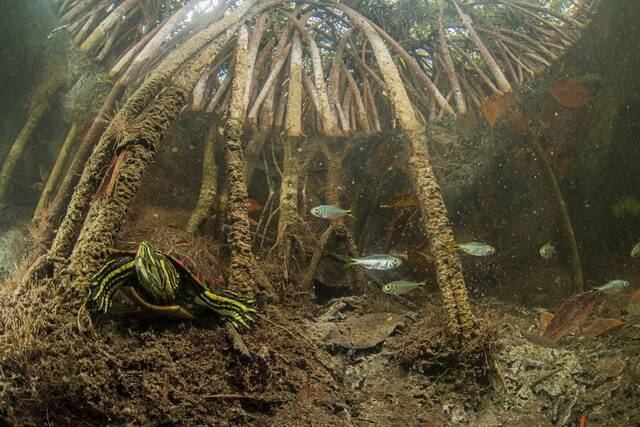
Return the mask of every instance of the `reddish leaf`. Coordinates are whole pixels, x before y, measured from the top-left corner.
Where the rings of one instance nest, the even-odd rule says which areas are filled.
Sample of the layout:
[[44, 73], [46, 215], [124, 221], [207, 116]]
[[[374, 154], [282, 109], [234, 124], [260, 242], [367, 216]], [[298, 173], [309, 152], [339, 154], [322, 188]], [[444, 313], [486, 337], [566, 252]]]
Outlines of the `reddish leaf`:
[[619, 320], [611, 318], [596, 318], [586, 330], [583, 335], [587, 338], [590, 338], [598, 336], [612, 329], [619, 327], [624, 323]]
[[630, 297], [629, 303], [633, 303], [640, 300], [640, 289], [638, 290], [632, 294], [631, 299]]
[[495, 125], [506, 111], [514, 104], [515, 98], [513, 94], [509, 94], [496, 98], [490, 99], [483, 105], [482, 110], [484, 116], [490, 128], [494, 128]]
[[248, 212], [250, 214], [254, 212], [259, 212], [263, 210], [264, 205], [253, 199], [249, 198], [247, 206]]
[[593, 310], [594, 301], [596, 297], [594, 292], [588, 292], [580, 294], [572, 295], [561, 304], [555, 315], [544, 332], [543, 336], [549, 340], [554, 342], [576, 329], [586, 320]]
[[554, 98], [563, 106], [567, 108], [579, 108], [587, 104], [592, 99], [593, 95], [589, 87], [583, 83], [568, 79], [567, 79], [556, 82], [549, 90], [549, 91]]
[[408, 153], [404, 151], [400, 145], [391, 141], [384, 141], [377, 146], [373, 153], [372, 159], [375, 166], [381, 170], [386, 170], [391, 167], [401, 170], [406, 170], [408, 161]]
[[511, 130], [514, 134], [521, 136], [525, 136], [529, 134], [529, 125], [524, 115], [519, 110], [515, 110], [508, 113], [507, 116], [508, 123]]
[[546, 311], [544, 311], [540, 313], [539, 318], [539, 322], [543, 329], [546, 329], [554, 317], [553, 313]]
[[112, 196], [117, 179], [119, 175], [121, 165], [126, 157], [128, 157], [126, 151], [123, 151], [115, 157], [110, 164], [98, 189], [94, 195], [94, 200], [101, 197], [105, 197]]

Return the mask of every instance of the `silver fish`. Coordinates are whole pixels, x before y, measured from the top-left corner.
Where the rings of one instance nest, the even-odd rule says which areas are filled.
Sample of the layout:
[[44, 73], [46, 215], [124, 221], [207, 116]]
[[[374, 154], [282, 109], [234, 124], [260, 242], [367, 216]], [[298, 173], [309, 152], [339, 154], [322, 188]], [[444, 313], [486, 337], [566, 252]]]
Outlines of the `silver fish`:
[[415, 290], [425, 286], [425, 282], [415, 282], [403, 280], [399, 280], [390, 282], [384, 285], [382, 289], [384, 293], [395, 295], [404, 295], [409, 294]]
[[66, 28], [70, 25], [68, 24], [64, 24], [64, 25], [54, 28], [49, 34], [47, 38], [47, 40], [50, 40], [53, 36], [57, 32]]
[[311, 209], [311, 214], [319, 218], [328, 219], [333, 219], [338, 218], [343, 216], [347, 216], [354, 217], [351, 210], [343, 209], [335, 206], [329, 205], [320, 205]]
[[539, 252], [542, 257], [547, 260], [551, 259], [552, 258], [557, 255], [557, 253], [555, 247], [550, 243], [546, 244], [540, 248]]
[[638, 242], [632, 249], [630, 255], [633, 258], [639, 257], [640, 255], [640, 242]]
[[351, 258], [349, 262], [345, 265], [346, 267], [359, 265], [368, 269], [377, 270], [390, 270], [398, 267], [402, 264], [402, 260], [399, 258], [394, 256], [383, 254], [376, 254], [358, 258]]
[[486, 256], [494, 254], [496, 250], [491, 246], [485, 243], [477, 242], [468, 242], [470, 243], [459, 244], [455, 244], [454, 248], [458, 249], [469, 255], [476, 256]]
[[617, 279], [609, 282], [603, 285], [593, 288], [596, 290], [608, 294], [613, 294], [619, 292], [630, 285], [628, 281]]

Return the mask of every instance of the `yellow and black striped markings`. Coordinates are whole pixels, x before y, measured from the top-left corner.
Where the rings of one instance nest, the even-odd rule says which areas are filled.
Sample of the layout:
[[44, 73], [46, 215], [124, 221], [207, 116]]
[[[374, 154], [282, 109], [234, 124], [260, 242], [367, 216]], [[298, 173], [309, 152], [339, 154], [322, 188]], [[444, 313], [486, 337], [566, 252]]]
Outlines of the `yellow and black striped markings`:
[[195, 305], [214, 312], [240, 332], [248, 330], [254, 322], [251, 314], [256, 312], [253, 306], [255, 300], [228, 290], [223, 290], [219, 294], [206, 290], [201, 283], [194, 281], [186, 271], [181, 276], [172, 260], [145, 241], [141, 243], [137, 255], [124, 257], [109, 262], [94, 276], [88, 301], [90, 308], [95, 311], [106, 313], [111, 305], [113, 295], [119, 288], [135, 303], [145, 309], [163, 314], [173, 314], [183, 318], [193, 318], [196, 313], [186, 305], [179, 303], [178, 293], [184, 298], [191, 298]]
[[148, 242], [144, 241], [141, 244], [135, 259], [135, 269], [140, 284], [153, 300], [149, 302], [161, 305], [171, 304], [175, 302], [180, 282], [180, 277], [175, 267], [165, 254], [153, 248]]
[[[230, 322], [238, 332], [243, 332], [250, 329], [254, 321], [250, 314], [257, 312], [250, 305], [249, 300], [235, 293], [228, 291], [224, 291], [227, 295], [231, 294], [236, 297], [230, 298], [204, 290], [203, 292], [195, 296], [195, 304], [208, 308], [216, 313], [223, 318]], [[236, 298], [239, 297], [247, 301], [247, 305]]]
[[106, 313], [111, 305], [113, 295], [122, 285], [126, 284], [130, 285], [136, 278], [134, 257], [124, 257], [108, 262], [94, 277], [91, 284], [91, 289], [89, 297], [89, 303], [91, 308], [96, 311]]

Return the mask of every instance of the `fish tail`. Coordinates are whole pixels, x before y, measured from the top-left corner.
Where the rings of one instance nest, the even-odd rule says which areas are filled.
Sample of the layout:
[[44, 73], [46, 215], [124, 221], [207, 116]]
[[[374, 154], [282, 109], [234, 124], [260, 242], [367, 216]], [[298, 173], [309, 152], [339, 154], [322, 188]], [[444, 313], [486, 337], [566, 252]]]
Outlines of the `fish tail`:
[[354, 260], [350, 260], [342, 265], [343, 270], [344, 269], [349, 268], [355, 266], [359, 264], [358, 262]]
[[332, 259], [343, 264], [352, 262], [355, 260], [354, 259], [348, 256], [343, 255], [334, 253], [332, 252], [326, 252], [327, 257]]

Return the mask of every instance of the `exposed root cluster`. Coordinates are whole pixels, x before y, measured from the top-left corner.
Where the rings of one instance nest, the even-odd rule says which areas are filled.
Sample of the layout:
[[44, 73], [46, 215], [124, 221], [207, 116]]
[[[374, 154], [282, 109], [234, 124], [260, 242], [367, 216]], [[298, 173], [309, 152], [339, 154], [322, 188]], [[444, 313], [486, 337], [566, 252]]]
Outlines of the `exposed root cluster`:
[[460, 387], [470, 386], [475, 387], [489, 384], [496, 371], [494, 359], [500, 344], [500, 336], [496, 325], [489, 318], [478, 318], [474, 333], [468, 340], [461, 343], [453, 342], [444, 325], [436, 319], [430, 317], [421, 320], [413, 326], [408, 338], [406, 347], [400, 351], [400, 362], [406, 367], [431, 377], [441, 379]]

